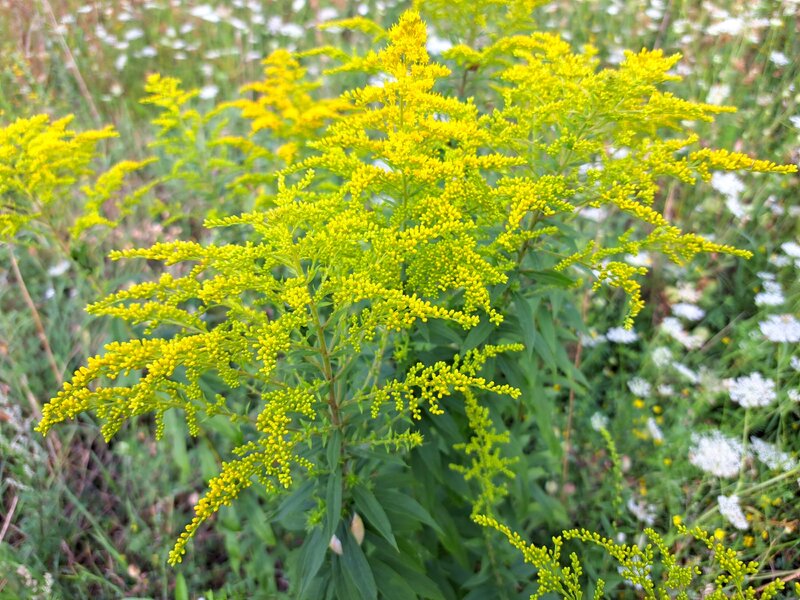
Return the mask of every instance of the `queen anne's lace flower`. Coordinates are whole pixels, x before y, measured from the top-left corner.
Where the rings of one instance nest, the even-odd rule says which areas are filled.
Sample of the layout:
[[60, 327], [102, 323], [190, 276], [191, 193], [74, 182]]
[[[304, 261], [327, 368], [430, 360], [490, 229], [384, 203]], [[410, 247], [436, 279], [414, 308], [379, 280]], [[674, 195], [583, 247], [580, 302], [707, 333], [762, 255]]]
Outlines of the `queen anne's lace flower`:
[[649, 527], [653, 526], [655, 524], [656, 512], [656, 508], [654, 505], [646, 503], [642, 501], [638, 501], [632, 496], [628, 501], [626, 505], [629, 511], [633, 514], [635, 518]]
[[765, 281], [763, 284], [763, 291], [759, 293], [755, 296], [755, 304], [758, 306], [779, 306], [785, 302], [785, 297], [780, 284], [774, 281]]
[[608, 428], [609, 420], [607, 416], [599, 412], [595, 412], [592, 416], [590, 420], [591, 427], [596, 431], [600, 431]]
[[800, 322], [792, 314], [785, 314], [781, 315], [770, 315], [767, 320], [759, 323], [759, 327], [762, 333], [769, 341], [778, 342], [786, 342], [793, 343], [800, 342]]
[[744, 513], [741, 508], [738, 496], [734, 495], [728, 497], [721, 494], [718, 498], [718, 505], [720, 512], [736, 529], [745, 530], [749, 528], [749, 524]]
[[606, 334], [606, 339], [611, 342], [623, 344], [630, 344], [634, 342], [638, 339], [638, 334], [634, 331], [625, 329], [622, 327], [615, 327], [608, 330]]
[[662, 346], [654, 349], [651, 356], [653, 362], [655, 366], [662, 369], [666, 367], [671, 363], [673, 358], [672, 353], [667, 347]]
[[726, 436], [716, 429], [702, 435], [693, 434], [693, 447], [689, 450], [689, 462], [704, 471], [718, 477], [735, 477], [739, 472], [744, 454], [743, 446], [738, 440]]
[[701, 308], [694, 304], [682, 302], [672, 306], [672, 314], [690, 321], [699, 321], [706, 315], [705, 311]]
[[767, 406], [776, 400], [777, 396], [774, 381], [765, 379], [760, 373], [754, 372], [752, 374], [734, 379], [729, 379], [725, 380], [725, 384], [729, 391], [731, 399], [738, 404], [745, 408]]
[[776, 446], [756, 437], [750, 437], [752, 447], [759, 461], [765, 464], [771, 469], [775, 470], [788, 471], [794, 469], [798, 464], [796, 460], [792, 458], [790, 454], [782, 451]]
[[685, 331], [679, 320], [675, 317], [666, 317], [661, 324], [661, 328], [669, 335], [688, 349], [695, 349], [700, 347], [703, 342], [702, 336], [695, 334], [691, 334]]
[[631, 393], [638, 397], [646, 397], [651, 394], [652, 388], [649, 382], [640, 377], [634, 377], [627, 382], [627, 385]]

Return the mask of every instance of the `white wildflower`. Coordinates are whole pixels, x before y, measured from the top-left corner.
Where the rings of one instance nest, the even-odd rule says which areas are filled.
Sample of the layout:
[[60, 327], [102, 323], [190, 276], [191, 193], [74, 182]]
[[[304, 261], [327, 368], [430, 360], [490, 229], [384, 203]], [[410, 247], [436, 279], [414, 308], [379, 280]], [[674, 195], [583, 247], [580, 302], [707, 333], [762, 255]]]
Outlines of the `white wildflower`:
[[652, 352], [652, 360], [655, 366], [659, 368], [664, 368], [671, 363], [673, 358], [672, 353], [669, 348], [663, 346], [655, 348]]
[[769, 56], [769, 60], [774, 64], [779, 67], [783, 67], [789, 65], [790, 61], [788, 57], [782, 52], [778, 51], [772, 51]]
[[211, 23], [218, 23], [221, 19], [217, 11], [209, 5], [205, 4], [193, 7], [189, 11], [190, 15]]
[[697, 349], [703, 344], [703, 337], [698, 334], [690, 334], [684, 330], [680, 321], [675, 317], [665, 317], [661, 324], [661, 329], [680, 343], [687, 349]]
[[683, 303], [678, 303], [672, 306], [671, 310], [674, 315], [690, 321], [699, 321], [706, 315], [705, 311], [701, 308], [694, 304], [681, 302]]
[[654, 442], [658, 443], [662, 443], [664, 441], [664, 437], [663, 433], [661, 429], [658, 425], [653, 417], [649, 417], [647, 423], [647, 428], [650, 435]]
[[800, 371], [800, 357], [796, 356], [792, 356], [790, 359], [790, 365], [794, 370], [799, 371]]
[[119, 54], [115, 60], [114, 65], [117, 71], [121, 71], [124, 69], [128, 61], [128, 56], [125, 54]]
[[721, 495], [718, 498], [718, 506], [721, 514], [737, 529], [744, 530], [748, 529], [749, 524], [743, 512], [739, 503], [739, 499], [737, 495], [733, 495], [729, 497]]
[[774, 381], [766, 379], [758, 371], [752, 374], [734, 379], [726, 379], [725, 384], [733, 401], [745, 408], [760, 407], [767, 406], [776, 400], [777, 396]]
[[739, 176], [732, 172], [718, 172], [713, 173], [710, 183], [713, 188], [727, 198], [733, 198], [738, 199], [745, 190], [745, 185]]
[[700, 301], [701, 297], [701, 292], [688, 283], [681, 283], [676, 290], [678, 299], [683, 302], [696, 303]]
[[788, 398], [793, 402], [798, 403], [800, 403], [800, 389], [796, 389], [792, 388], [794, 389], [789, 389], [787, 393]]
[[669, 397], [675, 395], [675, 391], [672, 385], [666, 384], [660, 384], [657, 389], [660, 396]]
[[627, 386], [633, 395], [639, 397], [646, 397], [650, 395], [652, 390], [650, 383], [641, 377], [634, 377], [627, 382]]
[[623, 344], [630, 344], [634, 342], [638, 339], [638, 334], [633, 330], [628, 330], [621, 327], [613, 327], [606, 332], [606, 337], [608, 341]]
[[710, 104], [719, 105], [723, 104], [730, 95], [731, 89], [729, 85], [725, 84], [715, 84], [710, 87], [705, 101]]
[[124, 35], [124, 39], [128, 41], [133, 41], [144, 37], [145, 33], [141, 28], [134, 28], [127, 31]]
[[592, 331], [588, 334], [581, 332], [579, 334], [579, 341], [583, 346], [588, 348], [596, 346], [606, 341], [605, 335]]
[[780, 284], [775, 281], [767, 280], [763, 282], [763, 291], [755, 296], [755, 302], [757, 306], [779, 306], [785, 302], [785, 298]]
[[638, 501], [632, 496], [628, 501], [626, 505], [629, 511], [633, 514], [635, 518], [649, 527], [653, 526], [655, 524], [656, 514], [656, 508], [653, 504], [648, 504], [642, 501]]
[[211, 84], [203, 87], [198, 94], [199, 98], [206, 100], [210, 100], [215, 98], [219, 92], [219, 88], [215, 85]]
[[59, 277], [65, 274], [69, 270], [70, 266], [70, 262], [66, 260], [62, 260], [48, 269], [48, 275], [52, 277]]
[[772, 254], [769, 259], [770, 264], [771, 264], [778, 268], [782, 268], [792, 264], [792, 260], [788, 256], [782, 255], [776, 255]]
[[717, 430], [713, 430], [702, 435], [694, 434], [692, 437], [693, 445], [689, 452], [689, 460], [691, 464], [710, 474], [720, 477], [734, 477], [738, 475], [744, 454], [744, 450], [742, 444], [734, 438], [728, 437]]
[[706, 30], [706, 34], [712, 37], [716, 37], [723, 35], [738, 36], [745, 30], [745, 22], [740, 17], [730, 17], [729, 17], [717, 22], [711, 24]]
[[592, 428], [596, 431], [607, 430], [608, 428], [609, 420], [607, 416], [599, 412], [595, 412], [592, 416], [590, 420], [590, 424]]
[[800, 258], [800, 244], [794, 241], [789, 241], [781, 244], [781, 248], [785, 254], [794, 258]]
[[700, 382], [700, 376], [693, 370], [679, 362], [677, 361], [672, 363], [673, 368], [691, 383], [696, 384]]
[[798, 464], [796, 460], [792, 458], [790, 454], [782, 451], [776, 446], [756, 437], [751, 437], [750, 442], [758, 460], [766, 465], [773, 470], [789, 471], [795, 468]]
[[759, 327], [762, 333], [769, 341], [776, 342], [786, 342], [793, 343], [800, 342], [800, 323], [792, 314], [783, 314], [781, 315], [770, 315], [766, 321], [759, 322]]

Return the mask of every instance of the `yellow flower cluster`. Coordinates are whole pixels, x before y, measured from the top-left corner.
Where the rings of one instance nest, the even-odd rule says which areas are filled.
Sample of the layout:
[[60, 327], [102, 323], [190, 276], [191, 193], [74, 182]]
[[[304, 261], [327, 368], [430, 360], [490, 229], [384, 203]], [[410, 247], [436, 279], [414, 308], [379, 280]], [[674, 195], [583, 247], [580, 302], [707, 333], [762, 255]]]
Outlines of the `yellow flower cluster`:
[[[454, 392], [465, 394], [473, 389], [486, 391], [518, 398], [521, 393], [519, 389], [506, 384], [499, 385], [476, 375], [485, 361], [501, 352], [519, 351], [524, 348], [518, 343], [496, 346], [488, 345], [470, 352], [462, 359], [459, 355], [455, 356], [452, 364], [441, 361], [429, 366], [419, 363], [409, 369], [403, 381], [395, 380], [388, 382], [383, 386], [373, 390], [372, 413], [373, 419], [378, 416], [384, 403], [393, 402], [395, 410], [399, 413], [409, 414], [412, 419], [417, 420], [422, 418], [421, 405], [426, 404], [429, 412], [435, 415], [444, 413], [439, 401], [443, 398], [451, 396]], [[479, 416], [476, 408], [476, 425], [481, 425], [477, 420]]]
[[102, 140], [118, 136], [111, 126], [101, 130], [76, 133], [68, 128], [73, 117], [67, 117], [51, 122], [48, 115], [38, 115], [30, 118], [19, 118], [6, 127], [0, 127], [0, 197], [2, 201], [0, 208], [0, 240], [11, 241], [20, 230], [39, 221], [51, 224], [55, 215], [50, 212], [56, 205], [68, 199], [72, 185], [94, 172], [90, 164], [95, 155], [97, 144]]
[[[507, 435], [496, 430], [479, 391], [519, 396], [520, 390], [478, 376], [484, 362], [499, 352], [521, 349], [519, 345], [485, 346], [451, 362], [418, 363], [405, 373], [386, 375], [383, 353], [403, 354], [401, 339], [431, 319], [450, 332], [503, 321], [497, 297], [529, 281], [523, 272], [580, 268], [597, 272], [596, 284], [621, 288], [630, 298], [626, 326], [643, 307], [639, 282], [645, 269], [625, 263], [625, 255], [653, 249], [682, 264], [700, 252], [746, 253], [680, 231], [656, 208], [660, 178], [671, 177], [690, 183], [721, 167], [789, 173], [790, 168], [719, 151], [691, 150], [698, 138], [685, 127], [685, 119], [708, 120], [726, 108], [686, 102], [660, 90], [678, 59], [654, 50], [628, 54], [618, 69], [600, 69], [592, 47], [575, 54], [567, 42], [552, 34], [507, 35], [520, 25], [511, 18], [530, 11], [539, 0], [475, 3], [458, 0], [448, 11], [474, 28], [485, 16], [502, 15], [485, 48], [455, 47], [447, 55], [471, 73], [490, 81], [485, 104], [446, 93], [451, 70], [429, 60], [426, 27], [417, 12], [406, 12], [388, 33], [360, 18], [342, 22], [386, 42], [363, 56], [321, 49], [340, 64], [327, 72], [374, 76], [364, 86], [324, 100], [318, 82], [308, 82], [298, 58], [279, 50], [265, 61], [264, 80], [242, 89], [248, 96], [202, 114], [189, 105], [196, 92], [183, 90], [178, 80], [154, 75], [148, 81], [145, 102], [159, 107], [157, 151], [173, 157], [170, 174], [158, 181], [178, 192], [167, 202], [171, 219], [199, 211], [215, 242], [180, 241], [112, 253], [112, 259], [142, 258], [172, 266], [156, 281], [138, 283], [90, 306], [90, 311], [145, 325], [145, 339], [108, 345], [104, 355], [89, 360], [48, 404], [38, 428], [43, 434], [59, 422], [92, 410], [103, 422], [103, 435], [111, 438], [130, 417], [154, 412], [159, 435], [165, 410], [183, 410], [191, 433], [196, 434], [210, 415], [226, 415], [249, 440], [213, 480], [169, 558], [178, 563], [187, 542], [203, 521], [259, 478], [271, 491], [291, 485], [293, 467], [317, 467], [294, 451], [300, 441], [318, 445], [345, 430], [359, 442], [409, 448], [423, 441], [413, 425], [427, 412], [436, 416], [448, 410], [442, 399], [463, 395], [472, 437], [459, 447], [471, 463], [456, 468], [480, 487], [476, 510], [489, 511], [504, 493], [497, 476], [511, 476], [510, 462], [498, 452]], [[77, 135], [41, 116], [0, 131], [0, 194], [39, 199], [17, 216], [0, 215], [3, 236], [15, 231], [85, 172], [97, 140], [114, 134], [109, 130]], [[149, 162], [120, 164], [86, 190], [88, 211], [75, 230], [106, 221], [101, 205], [120, 188], [123, 176]], [[619, 213], [632, 224], [624, 235], [581, 240], [572, 222], [589, 206]], [[514, 543], [542, 566], [543, 590], [576, 585], [581, 566], [559, 566], [560, 540], [553, 552], [530, 549], [516, 537]], [[231, 389], [244, 384], [265, 403], [254, 424], [246, 406], [228, 407], [224, 394], [208, 394], [200, 379], [213, 372]], [[236, 107], [251, 129], [246, 137], [227, 135], [221, 110]], [[377, 422], [350, 427], [369, 403]], [[443, 15], [444, 3], [433, 2], [422, 9]]]

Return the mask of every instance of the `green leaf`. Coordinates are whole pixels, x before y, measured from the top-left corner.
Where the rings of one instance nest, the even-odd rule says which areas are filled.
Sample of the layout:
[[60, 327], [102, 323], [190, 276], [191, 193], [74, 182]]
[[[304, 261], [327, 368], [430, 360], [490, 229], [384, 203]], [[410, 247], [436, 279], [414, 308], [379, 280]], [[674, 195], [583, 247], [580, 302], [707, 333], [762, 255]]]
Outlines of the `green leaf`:
[[496, 330], [496, 326], [487, 319], [482, 319], [478, 325], [470, 330], [464, 342], [463, 343], [461, 351], [464, 352], [474, 349], [487, 340], [492, 333]]
[[342, 501], [342, 472], [338, 469], [329, 475], [328, 479], [326, 495], [326, 520], [324, 532], [326, 540], [330, 538], [338, 526], [341, 519]]
[[575, 282], [570, 278], [562, 273], [551, 270], [544, 271], [538, 270], [526, 273], [526, 274], [536, 281], [546, 285], [562, 288], [569, 288], [573, 286]]
[[324, 561], [325, 556], [328, 549], [328, 544], [330, 536], [326, 538], [321, 528], [317, 527], [311, 533], [305, 540], [298, 556], [299, 572], [299, 584], [298, 597], [304, 598], [310, 589], [315, 577], [319, 571]]
[[392, 531], [391, 523], [385, 511], [372, 492], [364, 486], [358, 486], [353, 491], [354, 500], [358, 509], [372, 527], [397, 550], [397, 541]]
[[395, 491], [387, 490], [377, 492], [376, 497], [388, 513], [395, 513], [407, 516], [420, 523], [428, 525], [436, 531], [439, 535], [443, 535], [443, 531], [439, 525], [425, 508], [420, 505], [415, 499]]
[[[533, 313], [534, 308], [531, 307], [531, 302], [519, 293], [513, 293], [513, 302], [515, 310], [515, 315], [518, 322], [520, 336], [526, 348], [526, 354], [531, 357], [535, 346], [535, 330], [536, 328]], [[538, 305], [539, 300], [535, 299], [533, 303]]]
[[175, 588], [175, 594], [174, 596], [175, 600], [189, 600], [189, 595], [187, 585], [184, 577], [182, 573], [178, 573], [176, 577]]
[[191, 466], [189, 461], [186, 440], [187, 432], [185, 427], [175, 411], [170, 410], [165, 412], [163, 416], [165, 429], [164, 438], [169, 440], [170, 451], [172, 460], [179, 470], [179, 481], [183, 484], [189, 483], [192, 472]]
[[[422, 565], [409, 553], [410, 549], [404, 552], [401, 541], [401, 549], [398, 553], [379, 538], [373, 537], [373, 544], [376, 549], [376, 555], [391, 568], [400, 575], [403, 580], [413, 582], [414, 591], [419, 596], [433, 600], [445, 600], [442, 592], [437, 584], [425, 574]], [[375, 563], [376, 559], [371, 557], [371, 562]], [[379, 579], [382, 583], [384, 579]]]
[[343, 539], [343, 553], [340, 559], [345, 578], [351, 580], [360, 595], [356, 596], [365, 600], [376, 600], [378, 592], [374, 576], [366, 557], [358, 543], [348, 530], [345, 541]]
[[337, 471], [339, 463], [341, 459], [341, 449], [342, 437], [340, 429], [334, 429], [331, 433], [327, 446], [327, 455], [328, 465], [331, 471]]
[[419, 597], [407, 580], [385, 563], [375, 559], [371, 559], [370, 562], [373, 572], [376, 578], [381, 584], [379, 590], [381, 598], [388, 600], [415, 600]]

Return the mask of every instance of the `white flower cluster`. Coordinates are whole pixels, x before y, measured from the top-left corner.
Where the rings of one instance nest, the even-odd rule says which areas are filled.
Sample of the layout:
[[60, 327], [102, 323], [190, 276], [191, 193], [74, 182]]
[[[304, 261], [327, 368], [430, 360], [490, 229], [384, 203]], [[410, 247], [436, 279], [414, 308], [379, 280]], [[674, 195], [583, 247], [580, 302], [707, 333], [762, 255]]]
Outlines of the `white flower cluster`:
[[680, 302], [672, 306], [671, 309], [672, 314], [678, 317], [683, 318], [689, 321], [700, 321], [706, 314], [703, 309], [692, 303]]
[[668, 347], [661, 346], [654, 349], [651, 356], [653, 362], [655, 366], [662, 369], [668, 366], [672, 362], [673, 358], [672, 352]]
[[768, 281], [763, 281], [763, 291], [759, 293], [755, 296], [755, 304], [758, 306], [780, 306], [786, 301], [780, 284], [774, 281]]
[[759, 323], [759, 327], [762, 333], [769, 341], [795, 343], [800, 342], [800, 322], [792, 314], [770, 315], [767, 320]]
[[633, 330], [628, 330], [621, 327], [615, 327], [608, 330], [605, 336], [608, 341], [621, 344], [630, 344], [634, 342], [638, 339], [638, 334]]
[[664, 439], [664, 436], [662, 431], [653, 417], [649, 417], [647, 423], [647, 428], [649, 433], [651, 437], [655, 443], [662, 443]]
[[628, 501], [626, 505], [628, 509], [634, 516], [638, 520], [651, 528], [655, 523], [657, 511], [656, 507], [652, 504], [648, 504], [642, 501], [638, 501], [632, 496]]
[[766, 379], [757, 371], [752, 374], [734, 379], [726, 379], [725, 384], [733, 401], [745, 408], [768, 406], [777, 399], [777, 395], [774, 381]]
[[735, 527], [741, 530], [745, 530], [749, 528], [749, 524], [743, 511], [740, 505], [739, 499], [737, 495], [733, 495], [729, 497], [722, 495], [718, 497], [718, 506], [721, 514]]
[[595, 412], [592, 416], [590, 420], [590, 424], [592, 428], [596, 431], [607, 430], [609, 424], [609, 420], [607, 416], [599, 412]]
[[661, 328], [669, 335], [688, 349], [696, 349], [700, 347], [704, 340], [700, 335], [694, 334], [690, 334], [684, 330], [680, 321], [675, 317], [665, 317], [661, 324]]
[[743, 446], [738, 440], [726, 436], [716, 429], [702, 435], [692, 435], [693, 447], [689, 450], [689, 462], [704, 471], [718, 477], [735, 477], [739, 472], [744, 454]]
[[652, 388], [649, 382], [640, 377], [634, 377], [627, 382], [627, 385], [632, 394], [638, 397], [642, 398], [650, 396]]
[[766, 465], [772, 470], [789, 471], [795, 468], [798, 464], [796, 460], [792, 458], [790, 454], [782, 451], [776, 446], [756, 437], [751, 437], [750, 442], [758, 460]]

